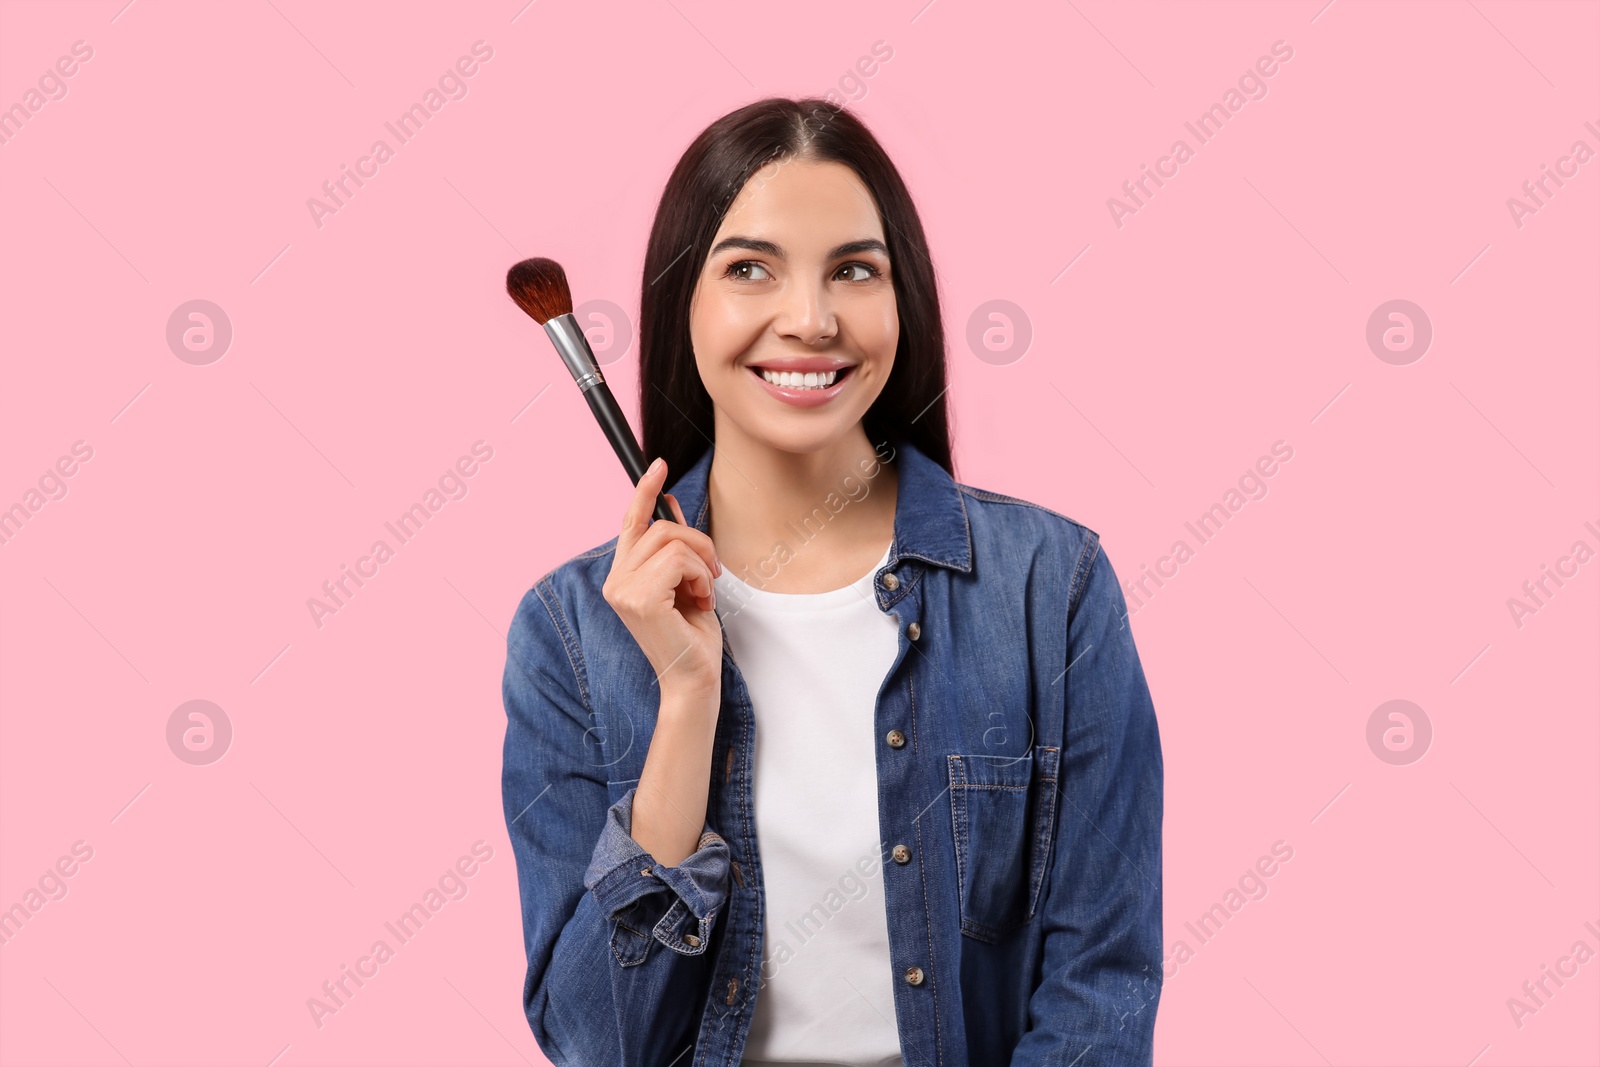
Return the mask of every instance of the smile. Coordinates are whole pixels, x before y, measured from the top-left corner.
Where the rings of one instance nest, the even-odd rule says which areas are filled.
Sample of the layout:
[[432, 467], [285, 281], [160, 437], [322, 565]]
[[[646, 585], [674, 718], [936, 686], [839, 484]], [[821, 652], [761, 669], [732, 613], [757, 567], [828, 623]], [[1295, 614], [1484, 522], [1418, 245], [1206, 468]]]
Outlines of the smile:
[[855, 365], [848, 365], [835, 371], [802, 373], [777, 371], [755, 367], [748, 368], [754, 378], [769, 395], [792, 406], [809, 407], [825, 403], [838, 395], [852, 378]]

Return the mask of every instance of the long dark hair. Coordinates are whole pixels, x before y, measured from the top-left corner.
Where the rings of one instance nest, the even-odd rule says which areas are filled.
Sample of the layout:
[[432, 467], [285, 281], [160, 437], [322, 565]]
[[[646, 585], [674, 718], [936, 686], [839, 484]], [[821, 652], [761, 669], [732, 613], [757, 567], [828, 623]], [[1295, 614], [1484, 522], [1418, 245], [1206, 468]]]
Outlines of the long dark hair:
[[935, 274], [920, 219], [901, 176], [877, 140], [851, 111], [819, 98], [767, 98], [740, 108], [714, 121], [689, 145], [667, 181], [655, 216], [645, 258], [640, 309], [640, 390], [643, 448], [647, 458], [666, 458], [669, 483], [693, 465], [714, 437], [713, 406], [694, 361], [689, 323], [691, 298], [714, 237], [732, 201], [751, 176], [767, 162], [798, 158], [837, 162], [850, 167], [873, 195], [883, 222], [900, 322], [899, 341], [890, 378], [862, 419], [871, 446], [896, 439], [908, 441], [954, 476], [947, 408], [945, 342]]

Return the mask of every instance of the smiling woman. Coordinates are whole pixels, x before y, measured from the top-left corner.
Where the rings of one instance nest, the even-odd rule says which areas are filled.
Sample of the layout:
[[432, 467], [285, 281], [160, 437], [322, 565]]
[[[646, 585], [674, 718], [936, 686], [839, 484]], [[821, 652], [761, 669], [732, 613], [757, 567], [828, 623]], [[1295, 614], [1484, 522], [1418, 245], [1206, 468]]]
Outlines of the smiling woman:
[[[1116, 576], [1094, 530], [1048, 508], [955, 481], [949, 436], [944, 336], [933, 262], [908, 189], [880, 144], [853, 113], [822, 100], [764, 99], [721, 117], [695, 139], [673, 170], [658, 205], [644, 263], [639, 337], [643, 451], [657, 460], [637, 482], [615, 537], [550, 570], [523, 596], [507, 637], [503, 798], [523, 902], [525, 1014], [542, 1050], [555, 1064], [923, 1065], [1149, 1064], [1160, 980], [1162, 767], [1157, 724]], [[674, 521], [651, 521], [658, 493], [668, 488]]]

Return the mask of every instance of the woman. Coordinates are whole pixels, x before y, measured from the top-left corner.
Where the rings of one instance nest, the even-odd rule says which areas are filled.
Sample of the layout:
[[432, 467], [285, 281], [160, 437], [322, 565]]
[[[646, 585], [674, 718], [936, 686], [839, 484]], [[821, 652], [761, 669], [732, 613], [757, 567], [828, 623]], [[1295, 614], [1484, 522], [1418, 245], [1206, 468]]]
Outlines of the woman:
[[[951, 474], [942, 326], [934, 272], [918, 216], [897, 170], [856, 116], [819, 100], [766, 99], [719, 118], [690, 145], [665, 186], [646, 253], [640, 327], [643, 448], [658, 461], [638, 483], [617, 537], [551, 570], [522, 598], [508, 640], [503, 800], [519, 874], [527, 960], [524, 1009], [540, 1047], [555, 1064], [1091, 1065], [1148, 1063], [1161, 976], [1162, 763], [1156, 720], [1116, 577], [1094, 531], [1036, 504], [956, 483]], [[667, 485], [677, 523], [649, 522], [656, 494]]]

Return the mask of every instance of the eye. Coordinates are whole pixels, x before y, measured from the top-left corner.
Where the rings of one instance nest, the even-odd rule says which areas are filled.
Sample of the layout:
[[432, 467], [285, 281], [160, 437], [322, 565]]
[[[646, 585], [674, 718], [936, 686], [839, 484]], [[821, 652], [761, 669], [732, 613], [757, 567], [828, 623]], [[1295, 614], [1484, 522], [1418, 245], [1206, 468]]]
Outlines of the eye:
[[[770, 280], [764, 267], [755, 261], [746, 260], [730, 263], [724, 273], [724, 277], [747, 281], [757, 281]], [[749, 274], [741, 273], [745, 271], [753, 272]], [[754, 272], [760, 272], [760, 276], [755, 275]]]
[[841, 280], [859, 282], [869, 281], [881, 276], [881, 272], [872, 265], [862, 262], [854, 262], [843, 265], [840, 269], [841, 273], [854, 270], [865, 272], [863, 277], [848, 277]]

